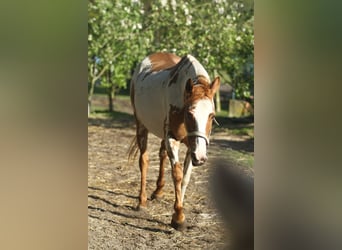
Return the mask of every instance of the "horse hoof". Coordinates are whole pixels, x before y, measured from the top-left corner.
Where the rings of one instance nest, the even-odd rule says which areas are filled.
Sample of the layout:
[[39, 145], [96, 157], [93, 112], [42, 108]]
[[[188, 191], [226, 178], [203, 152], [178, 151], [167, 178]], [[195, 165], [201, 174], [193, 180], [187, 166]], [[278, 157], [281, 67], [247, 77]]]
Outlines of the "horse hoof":
[[146, 212], [147, 211], [147, 207], [145, 206], [143, 206], [139, 204], [136, 208], [136, 211], [142, 212]]
[[176, 222], [172, 220], [171, 222], [171, 226], [178, 231], [183, 231], [187, 228], [186, 223], [185, 221], [181, 223]]
[[161, 200], [163, 198], [163, 194], [158, 194], [154, 192], [151, 196], [151, 199], [154, 200]]

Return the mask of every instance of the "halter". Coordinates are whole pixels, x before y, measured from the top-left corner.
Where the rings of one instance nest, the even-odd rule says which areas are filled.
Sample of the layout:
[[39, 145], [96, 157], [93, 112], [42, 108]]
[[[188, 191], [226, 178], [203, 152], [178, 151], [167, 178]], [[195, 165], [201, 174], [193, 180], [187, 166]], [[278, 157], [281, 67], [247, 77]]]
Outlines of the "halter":
[[204, 139], [205, 139], [207, 145], [209, 145], [209, 139], [206, 135], [205, 133], [198, 131], [193, 131], [189, 133], [188, 132], [187, 137], [194, 136], [200, 137]]

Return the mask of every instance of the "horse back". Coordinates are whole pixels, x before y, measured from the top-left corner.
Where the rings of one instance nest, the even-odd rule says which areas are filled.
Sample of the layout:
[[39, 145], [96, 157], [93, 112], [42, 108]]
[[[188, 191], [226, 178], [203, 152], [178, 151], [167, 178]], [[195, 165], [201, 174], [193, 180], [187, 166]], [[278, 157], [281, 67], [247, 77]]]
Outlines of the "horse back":
[[159, 53], [155, 53], [147, 57], [148, 60], [151, 66], [150, 68], [151, 72], [156, 72], [162, 70], [166, 70], [175, 66], [181, 59], [181, 58], [174, 54], [170, 53], [169, 53], [157, 52]]

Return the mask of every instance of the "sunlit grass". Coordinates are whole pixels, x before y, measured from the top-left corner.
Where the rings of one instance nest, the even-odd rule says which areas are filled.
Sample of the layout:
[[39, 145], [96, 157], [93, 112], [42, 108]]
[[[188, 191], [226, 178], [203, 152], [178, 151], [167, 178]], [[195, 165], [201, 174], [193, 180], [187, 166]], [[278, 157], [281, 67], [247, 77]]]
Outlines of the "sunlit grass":
[[238, 165], [241, 166], [243, 166], [247, 168], [252, 169], [254, 165], [254, 155], [245, 153], [235, 150], [229, 149], [231, 150], [226, 150], [227, 157], [232, 161]]

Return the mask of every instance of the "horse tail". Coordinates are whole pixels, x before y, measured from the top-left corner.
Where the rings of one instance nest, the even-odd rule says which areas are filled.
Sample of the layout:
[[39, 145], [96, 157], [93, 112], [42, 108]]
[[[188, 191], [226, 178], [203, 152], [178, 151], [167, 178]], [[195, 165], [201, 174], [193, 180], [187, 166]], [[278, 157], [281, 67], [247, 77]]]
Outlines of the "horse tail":
[[[133, 75], [130, 84], [130, 99], [134, 115], [136, 123], [137, 123], [135, 107], [135, 103], [134, 98], [135, 94], [134, 91], [134, 86], [141, 64], [139, 63], [136, 67], [133, 73]], [[129, 162], [133, 160], [133, 161], [135, 160], [139, 150], [137, 139], [137, 135], [135, 135], [132, 141], [128, 150], [128, 160]]]
[[134, 161], [136, 159], [139, 149], [137, 140], [137, 136], [134, 136], [134, 137], [130, 145], [128, 152], [128, 159], [129, 163], [130, 161]]

